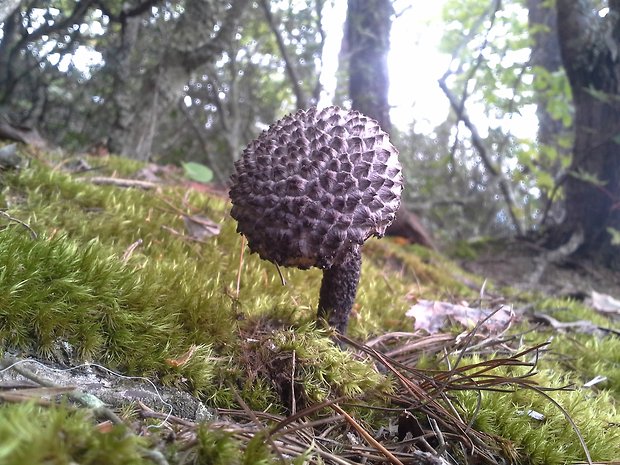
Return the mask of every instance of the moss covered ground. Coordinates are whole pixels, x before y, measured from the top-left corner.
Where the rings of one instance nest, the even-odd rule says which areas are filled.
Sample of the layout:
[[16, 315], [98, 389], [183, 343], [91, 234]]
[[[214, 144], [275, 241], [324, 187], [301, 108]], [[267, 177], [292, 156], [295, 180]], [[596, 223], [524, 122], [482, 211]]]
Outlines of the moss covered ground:
[[[395, 459], [410, 464], [414, 453], [401, 448], [395, 429], [404, 408], [416, 410], [412, 391], [371, 354], [338, 347], [326, 331], [315, 328], [314, 319], [321, 276], [318, 270], [281, 269], [286, 286], [274, 266], [245, 251], [224, 197], [201, 191], [176, 178], [150, 190], [93, 184], [91, 176], [134, 177], [141, 164], [115, 157], [87, 159], [93, 171], [69, 172], [69, 162], [51, 154], [25, 154], [22, 169], [0, 173], [0, 349], [11, 357], [32, 358], [64, 368], [90, 361], [127, 375], [146, 377], [156, 384], [190, 392], [215, 413], [215, 420], [155, 429], [128, 404], [117, 422], [102, 419], [99, 411], [48, 395], [36, 401], [16, 401], [5, 394], [14, 388], [0, 385], [0, 464], [199, 463], [209, 464], [334, 463], [380, 463], [386, 458], [355, 426], [384, 439], [386, 446], [399, 451]], [[492, 373], [505, 379], [525, 374], [541, 388], [532, 389], [513, 383], [502, 384], [499, 389], [458, 388], [453, 376], [441, 389], [434, 383], [440, 402], [465, 426], [460, 436], [467, 438], [467, 427], [484, 434], [491, 452], [477, 454], [477, 460], [488, 463], [564, 464], [588, 461], [580, 436], [593, 462], [620, 459], [620, 345], [617, 334], [561, 334], [546, 328], [533, 331], [525, 318], [490, 352], [467, 352], [458, 363], [471, 367], [458, 375], [482, 383], [474, 364], [547, 341], [552, 341], [538, 357], [534, 376], [531, 367], [498, 366]], [[419, 298], [448, 301], [475, 300], [484, 279], [464, 273], [457, 265], [435, 253], [388, 238], [366, 243], [361, 283], [349, 331], [349, 337], [359, 342], [413, 330], [405, 311]], [[529, 301], [560, 320], [588, 319], [602, 326], [619, 328], [616, 323], [575, 301], [532, 296]], [[288, 415], [308, 409], [306, 416], [293, 417], [301, 432], [304, 422], [317, 422], [312, 431], [323, 435], [320, 448], [313, 437], [299, 444], [266, 434]], [[418, 352], [413, 359], [427, 377], [454, 372], [454, 353], [445, 348]], [[434, 452], [449, 463], [465, 463], [471, 452], [455, 437], [454, 444], [438, 445], [429, 439], [425, 453]], [[219, 234], [197, 236], [186, 224], [207, 219], [219, 226]], [[354, 424], [335, 417], [328, 404], [335, 401], [351, 414]], [[581, 386], [599, 374], [608, 380], [590, 389]], [[71, 347], [70, 360], [61, 360], [57, 352], [62, 345]], [[544, 392], [543, 387], [558, 388], [569, 385], [578, 389]], [[233, 411], [246, 418], [234, 420]], [[540, 420], [527, 412], [540, 412]]]

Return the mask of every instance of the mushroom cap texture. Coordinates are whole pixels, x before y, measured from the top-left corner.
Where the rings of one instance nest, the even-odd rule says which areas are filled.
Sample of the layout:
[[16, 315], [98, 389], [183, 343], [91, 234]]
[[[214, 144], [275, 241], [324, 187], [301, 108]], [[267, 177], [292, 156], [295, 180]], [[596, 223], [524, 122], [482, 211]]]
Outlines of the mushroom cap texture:
[[250, 249], [262, 258], [283, 266], [293, 266], [304, 269], [314, 266], [325, 269], [341, 263], [352, 253], [358, 253], [363, 242], [372, 235], [381, 237], [392, 222], [399, 207], [403, 183], [402, 171], [397, 150], [376, 121], [356, 111], [349, 111], [332, 106], [320, 110], [316, 108], [298, 111], [279, 120], [246, 147], [241, 157], [235, 164], [235, 172], [231, 177], [230, 197], [233, 204], [231, 214], [238, 222], [237, 231], [246, 236]]

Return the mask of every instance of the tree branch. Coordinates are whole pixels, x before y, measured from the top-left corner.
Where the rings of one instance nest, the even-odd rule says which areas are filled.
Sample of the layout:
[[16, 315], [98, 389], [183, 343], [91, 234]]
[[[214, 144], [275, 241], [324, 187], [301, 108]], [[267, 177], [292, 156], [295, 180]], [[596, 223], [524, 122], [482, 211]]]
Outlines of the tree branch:
[[524, 228], [516, 213], [516, 208], [514, 198], [510, 184], [499, 167], [494, 164], [484, 144], [484, 141], [477, 129], [469, 117], [465, 109], [462, 101], [459, 101], [446, 85], [445, 76], [438, 81], [440, 87], [448, 99], [459, 120], [462, 121], [470, 132], [472, 144], [478, 153], [484, 166], [487, 170], [497, 181], [504, 198], [506, 204], [513, 224], [519, 235], [524, 234]]
[[260, 0], [259, 2], [265, 14], [266, 20], [275, 37], [279, 49], [285, 64], [285, 68], [291, 82], [296, 99], [298, 109], [307, 108], [307, 98], [305, 93], [300, 85], [300, 80], [296, 68], [291, 59], [281, 34], [276, 24], [270, 7], [270, 3], [265, 0]]

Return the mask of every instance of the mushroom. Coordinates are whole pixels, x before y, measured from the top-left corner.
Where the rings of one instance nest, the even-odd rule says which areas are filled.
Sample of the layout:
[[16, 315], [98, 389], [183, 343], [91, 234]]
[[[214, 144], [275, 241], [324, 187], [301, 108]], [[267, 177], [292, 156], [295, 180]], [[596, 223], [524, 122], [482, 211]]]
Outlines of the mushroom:
[[394, 219], [400, 204], [403, 181], [397, 150], [376, 121], [356, 111], [348, 111], [335, 106], [300, 110], [279, 120], [246, 147], [240, 159], [235, 162], [235, 171], [231, 178], [230, 197], [233, 205], [230, 215], [238, 221], [237, 231], [245, 236], [251, 251], [278, 265], [305, 269], [316, 267], [323, 269], [317, 316], [344, 335], [357, 290], [361, 264], [361, 245], [371, 236], [381, 237]]

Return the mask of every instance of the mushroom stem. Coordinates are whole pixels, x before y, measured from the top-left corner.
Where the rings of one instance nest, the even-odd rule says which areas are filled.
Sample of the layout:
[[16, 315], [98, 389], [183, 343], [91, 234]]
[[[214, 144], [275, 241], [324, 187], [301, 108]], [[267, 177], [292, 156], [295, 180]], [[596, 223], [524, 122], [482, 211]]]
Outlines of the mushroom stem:
[[359, 250], [355, 250], [343, 263], [333, 265], [323, 271], [323, 275], [320, 293], [317, 315], [317, 319], [325, 321], [333, 328], [337, 330], [340, 334], [345, 334], [350, 313], [355, 300], [358, 285], [360, 276], [361, 264], [361, 254]]

